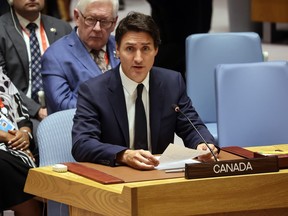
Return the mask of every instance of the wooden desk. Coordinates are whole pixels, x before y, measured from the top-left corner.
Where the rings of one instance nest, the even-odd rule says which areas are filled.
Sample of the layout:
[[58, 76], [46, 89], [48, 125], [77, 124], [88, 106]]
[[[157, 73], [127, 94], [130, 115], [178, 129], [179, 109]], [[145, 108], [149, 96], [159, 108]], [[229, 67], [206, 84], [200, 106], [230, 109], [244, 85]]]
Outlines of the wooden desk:
[[288, 151], [288, 144], [279, 144], [277, 145], [262, 146], [258, 146], [248, 147], [245, 149], [255, 152], [263, 152], [263, 153], [267, 152], [271, 152], [279, 150], [285, 153], [286, 155]]
[[280, 172], [224, 177], [197, 179], [188, 180], [183, 177], [168, 179], [127, 183], [104, 185], [80, 176], [69, 172], [63, 173], [57, 173], [52, 171], [52, 167], [47, 167], [35, 168], [30, 170], [25, 187], [26, 192], [48, 199], [64, 203], [70, 206], [70, 215], [77, 216], [115, 215], [120, 216], [125, 215], [142, 216], [197, 215], [230, 215], [254, 215], [283, 215], [287, 214], [288, 208], [288, 198], [287, 194], [288, 182], [288, 169], [282, 170]]

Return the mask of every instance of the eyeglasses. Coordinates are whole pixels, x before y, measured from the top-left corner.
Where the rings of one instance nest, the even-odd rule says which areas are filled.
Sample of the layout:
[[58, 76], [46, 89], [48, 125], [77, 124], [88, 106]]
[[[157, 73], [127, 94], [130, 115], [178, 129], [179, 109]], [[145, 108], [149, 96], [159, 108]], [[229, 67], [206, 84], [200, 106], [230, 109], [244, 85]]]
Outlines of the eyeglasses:
[[80, 12], [81, 16], [84, 18], [84, 22], [87, 26], [92, 27], [94, 27], [97, 23], [98, 22], [100, 23], [100, 27], [104, 29], [107, 29], [111, 27], [115, 21], [113, 20], [114, 21], [104, 20], [99, 20], [94, 17], [89, 17], [91, 16], [86, 17], [83, 15], [81, 11]]

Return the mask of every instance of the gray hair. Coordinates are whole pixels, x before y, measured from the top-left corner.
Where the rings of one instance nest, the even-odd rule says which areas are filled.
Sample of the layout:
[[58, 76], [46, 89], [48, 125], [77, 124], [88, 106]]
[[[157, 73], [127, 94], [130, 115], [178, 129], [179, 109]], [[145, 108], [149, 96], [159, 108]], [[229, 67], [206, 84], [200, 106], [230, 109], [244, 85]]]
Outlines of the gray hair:
[[113, 17], [116, 18], [118, 16], [119, 2], [118, 0], [79, 0], [76, 6], [77, 9], [83, 13], [85, 10], [88, 4], [89, 5], [90, 3], [97, 2], [110, 2], [112, 3], [113, 11]]

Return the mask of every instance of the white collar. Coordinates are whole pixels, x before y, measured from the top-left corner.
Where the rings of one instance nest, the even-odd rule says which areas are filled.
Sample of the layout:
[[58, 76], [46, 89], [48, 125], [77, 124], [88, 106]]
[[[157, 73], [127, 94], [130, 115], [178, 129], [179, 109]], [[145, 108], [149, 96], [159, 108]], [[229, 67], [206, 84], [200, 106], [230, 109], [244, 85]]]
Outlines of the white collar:
[[[120, 63], [119, 72], [120, 70], [120, 75], [123, 87], [126, 89], [130, 96], [131, 95], [135, 92], [135, 91], [139, 83], [136, 82], [127, 77], [123, 71], [122, 68], [121, 64]], [[149, 77], [150, 72], [148, 72], [146, 77], [142, 82], [147, 91], [148, 93], [149, 91]]]

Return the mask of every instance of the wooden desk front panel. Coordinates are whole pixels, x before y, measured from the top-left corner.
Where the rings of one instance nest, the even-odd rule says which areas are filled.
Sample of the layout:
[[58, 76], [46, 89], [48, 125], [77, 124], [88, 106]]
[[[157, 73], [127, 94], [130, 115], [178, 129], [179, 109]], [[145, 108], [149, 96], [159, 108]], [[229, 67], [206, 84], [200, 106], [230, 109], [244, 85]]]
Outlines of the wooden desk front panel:
[[159, 215], [197, 215], [204, 214], [211, 215], [231, 212], [254, 211], [254, 215], [259, 210], [274, 208], [288, 208], [287, 185], [288, 175], [287, 171], [283, 173], [264, 174], [244, 176], [238, 176], [223, 178], [215, 178], [192, 180], [182, 182], [143, 187], [138, 187], [137, 192], [137, 198], [132, 199], [138, 201], [135, 209], [139, 209], [136, 215], [155, 215], [155, 211]]
[[[24, 190], [34, 195], [70, 205], [82, 209], [104, 215], [129, 215], [131, 208], [130, 194], [123, 192], [123, 185], [117, 184], [107, 186], [85, 178], [69, 172], [63, 173], [57, 173], [52, 171], [52, 167], [40, 167], [42, 168], [30, 169], [28, 177], [26, 181], [25, 188]], [[79, 215], [75, 213], [74, 215]]]
[[43, 167], [30, 170], [25, 187], [25, 191], [36, 195], [42, 197], [65, 203], [76, 208], [84, 209], [82, 213], [73, 215], [84, 215], [84, 212], [95, 212], [86, 215], [137, 215], [141, 216], [154, 215], [198, 215], [202, 214], [213, 215], [218, 215], [222, 213], [248, 211], [252, 211], [257, 212], [266, 209], [288, 208], [288, 202], [287, 190], [288, 186], [288, 170], [282, 170], [276, 173], [267, 173], [251, 175], [188, 180], [180, 178], [120, 184], [104, 185], [68, 172], [66, 173], [56, 173], [51, 171], [51, 167]]
[[288, 1], [286, 0], [251, 0], [251, 18], [253, 21], [266, 22], [270, 22], [274, 23], [281, 22], [288, 22]]

